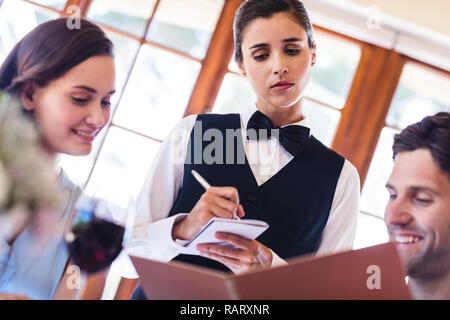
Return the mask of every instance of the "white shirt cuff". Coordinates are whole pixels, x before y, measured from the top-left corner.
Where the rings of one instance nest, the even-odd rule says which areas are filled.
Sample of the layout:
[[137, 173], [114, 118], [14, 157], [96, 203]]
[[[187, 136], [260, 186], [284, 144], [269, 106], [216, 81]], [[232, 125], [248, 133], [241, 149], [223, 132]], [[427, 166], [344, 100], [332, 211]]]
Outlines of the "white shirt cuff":
[[[168, 262], [178, 255], [183, 248], [182, 246], [172, 239], [172, 230], [174, 223], [186, 217], [187, 214], [181, 213], [168, 218], [153, 222], [139, 228], [146, 228], [146, 236], [134, 238], [126, 245], [125, 251], [128, 256], [132, 255], [148, 259]], [[122, 276], [129, 278], [136, 278], [138, 277], [129, 257], [121, 259]]]

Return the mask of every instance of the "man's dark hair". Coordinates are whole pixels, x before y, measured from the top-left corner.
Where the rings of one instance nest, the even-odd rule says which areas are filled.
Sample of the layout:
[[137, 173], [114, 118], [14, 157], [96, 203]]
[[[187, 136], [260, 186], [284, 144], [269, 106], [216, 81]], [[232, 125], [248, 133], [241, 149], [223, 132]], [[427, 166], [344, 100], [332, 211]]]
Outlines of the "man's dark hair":
[[393, 154], [394, 160], [399, 152], [408, 151], [413, 151], [419, 149], [425, 149], [429, 150], [435, 162], [450, 180], [450, 113], [446, 112], [441, 112], [431, 116], [427, 116], [421, 121], [408, 126], [401, 133], [394, 135]]

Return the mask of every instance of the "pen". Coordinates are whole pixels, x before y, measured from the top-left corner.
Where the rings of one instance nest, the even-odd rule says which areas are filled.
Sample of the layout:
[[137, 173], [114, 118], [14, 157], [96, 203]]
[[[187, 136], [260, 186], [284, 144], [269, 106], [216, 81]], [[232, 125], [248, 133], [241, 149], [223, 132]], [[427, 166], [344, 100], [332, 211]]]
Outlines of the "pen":
[[191, 170], [192, 175], [193, 175], [198, 182], [203, 186], [205, 190], [208, 190], [211, 186], [199, 173], [194, 170]]
[[[208, 190], [211, 186], [199, 173], [194, 170], [191, 170], [191, 172], [195, 179], [202, 185], [205, 190]], [[235, 212], [234, 215], [234, 219], [239, 220], [241, 220], [240, 219]]]

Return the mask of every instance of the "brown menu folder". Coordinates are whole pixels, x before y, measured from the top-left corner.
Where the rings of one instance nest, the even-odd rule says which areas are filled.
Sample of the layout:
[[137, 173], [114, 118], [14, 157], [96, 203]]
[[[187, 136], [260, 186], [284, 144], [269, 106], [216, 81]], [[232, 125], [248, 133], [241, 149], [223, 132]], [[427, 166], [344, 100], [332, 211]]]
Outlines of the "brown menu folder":
[[412, 299], [405, 282], [405, 273], [394, 244], [389, 242], [385, 244], [318, 257], [310, 256], [287, 260], [288, 264], [268, 269], [262, 269], [239, 275], [229, 274], [178, 262], [165, 263], [133, 256], [131, 258], [139, 275], [143, 289], [148, 299], [174, 299], [197, 300], [234, 299], [265, 300], [330, 299]]

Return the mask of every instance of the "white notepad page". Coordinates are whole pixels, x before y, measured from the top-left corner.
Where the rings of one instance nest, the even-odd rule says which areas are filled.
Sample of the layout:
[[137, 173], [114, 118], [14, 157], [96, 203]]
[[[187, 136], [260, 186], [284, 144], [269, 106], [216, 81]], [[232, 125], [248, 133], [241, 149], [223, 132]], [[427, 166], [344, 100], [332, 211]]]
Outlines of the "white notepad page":
[[184, 245], [184, 248], [181, 253], [195, 255], [200, 255], [195, 245], [202, 243], [208, 243], [223, 244], [228, 244], [214, 237], [216, 232], [226, 232], [238, 235], [250, 240], [254, 240], [270, 226], [266, 222], [258, 220], [246, 219], [237, 220], [233, 219], [217, 218], [212, 218], [191, 240]]

